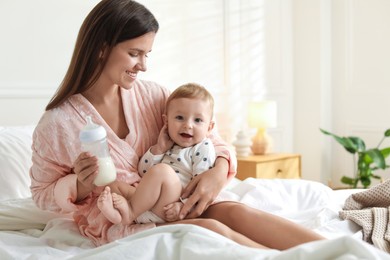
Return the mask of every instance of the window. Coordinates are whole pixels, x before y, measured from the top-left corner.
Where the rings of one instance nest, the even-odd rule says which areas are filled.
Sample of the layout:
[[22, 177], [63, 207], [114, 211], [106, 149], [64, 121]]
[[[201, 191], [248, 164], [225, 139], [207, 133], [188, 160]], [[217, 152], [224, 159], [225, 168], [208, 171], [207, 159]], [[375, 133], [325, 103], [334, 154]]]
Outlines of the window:
[[265, 93], [264, 64], [264, 2], [257, 0], [236, 1], [230, 0], [207, 0], [190, 1], [174, 0], [156, 1], [141, 1], [154, 13], [160, 24], [160, 28], [148, 64], [148, 72], [141, 77], [155, 81], [167, 87], [172, 90], [184, 83], [195, 82], [202, 84], [213, 94], [216, 102], [215, 112], [220, 133], [225, 140], [231, 141], [240, 126], [246, 122], [245, 117], [236, 116], [245, 114], [247, 101], [255, 97], [260, 97]]

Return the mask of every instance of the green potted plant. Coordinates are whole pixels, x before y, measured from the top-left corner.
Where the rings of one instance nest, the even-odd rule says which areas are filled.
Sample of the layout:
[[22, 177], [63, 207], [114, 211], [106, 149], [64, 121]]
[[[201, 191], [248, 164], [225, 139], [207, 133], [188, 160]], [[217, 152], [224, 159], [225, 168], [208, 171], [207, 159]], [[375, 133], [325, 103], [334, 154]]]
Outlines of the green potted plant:
[[385, 169], [389, 167], [386, 163], [386, 159], [390, 154], [390, 147], [380, 149], [380, 145], [381, 145], [385, 138], [390, 136], [390, 129], [385, 130], [383, 137], [379, 143], [376, 148], [366, 149], [365, 142], [361, 138], [352, 136], [345, 137], [341, 137], [324, 130], [320, 128], [321, 132], [327, 135], [331, 136], [340, 144], [344, 147], [346, 151], [353, 154], [354, 170], [354, 177], [343, 176], [341, 179], [341, 183], [347, 184], [354, 188], [357, 188], [359, 181], [365, 189], [371, 185], [371, 178], [380, 179], [382, 178], [373, 172], [380, 169]]

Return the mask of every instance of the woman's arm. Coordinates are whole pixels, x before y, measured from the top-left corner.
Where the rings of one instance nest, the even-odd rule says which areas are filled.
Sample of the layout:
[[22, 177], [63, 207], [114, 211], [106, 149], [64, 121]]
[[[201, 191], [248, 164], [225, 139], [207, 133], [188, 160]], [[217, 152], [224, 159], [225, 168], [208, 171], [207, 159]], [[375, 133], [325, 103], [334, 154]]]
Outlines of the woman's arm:
[[[73, 140], [77, 138], [76, 134], [69, 136], [71, 131], [64, 132], [62, 128], [52, 126], [48, 129], [44, 119], [36, 128], [33, 135], [32, 154], [32, 165], [30, 169], [31, 185], [30, 187], [33, 199], [38, 207], [42, 209], [58, 212], [67, 213], [80, 209], [84, 205], [92, 187], [92, 183], [94, 176], [89, 176], [91, 172], [96, 172], [96, 168], [89, 173], [85, 170], [87, 166], [83, 163], [79, 164], [72, 161], [71, 154], [75, 154], [80, 151], [74, 146], [67, 145]], [[91, 182], [91, 187], [86, 183]], [[97, 168], [97, 161], [94, 163]]]
[[217, 158], [224, 158], [227, 160], [228, 164], [227, 178], [230, 180], [232, 178], [236, 175], [237, 165], [237, 159], [234, 151], [232, 146], [229, 146], [218, 134], [215, 127], [212, 132], [212, 133], [209, 138], [211, 139], [215, 148]]
[[202, 214], [207, 208], [215, 199], [222, 189], [226, 184], [228, 180], [229, 163], [226, 159], [222, 157], [218, 157], [215, 162], [215, 166], [211, 169], [201, 174], [194, 177], [184, 190], [181, 198], [188, 198], [181, 210], [180, 215], [180, 219], [187, 218], [195, 218]]
[[191, 181], [184, 190], [182, 194], [182, 198], [188, 198], [183, 207], [180, 213], [180, 218], [195, 218], [202, 214], [215, 199], [223, 188], [236, 174], [237, 160], [235, 155], [224, 140], [218, 135], [216, 128], [214, 128], [211, 135], [209, 137], [214, 145], [217, 158], [215, 162], [215, 165], [212, 169], [208, 170], [192, 179]]

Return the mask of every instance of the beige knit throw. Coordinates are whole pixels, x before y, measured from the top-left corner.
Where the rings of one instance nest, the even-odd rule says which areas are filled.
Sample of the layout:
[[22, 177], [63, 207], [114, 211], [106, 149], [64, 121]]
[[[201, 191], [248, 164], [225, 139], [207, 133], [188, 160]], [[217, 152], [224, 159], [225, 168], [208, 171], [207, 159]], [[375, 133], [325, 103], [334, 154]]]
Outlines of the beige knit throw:
[[389, 223], [390, 203], [390, 179], [384, 182], [364, 191], [353, 194], [348, 197], [343, 208], [339, 213], [340, 218], [350, 220], [361, 226], [363, 230], [363, 240], [364, 240], [372, 244], [376, 247], [390, 253], [390, 227]]

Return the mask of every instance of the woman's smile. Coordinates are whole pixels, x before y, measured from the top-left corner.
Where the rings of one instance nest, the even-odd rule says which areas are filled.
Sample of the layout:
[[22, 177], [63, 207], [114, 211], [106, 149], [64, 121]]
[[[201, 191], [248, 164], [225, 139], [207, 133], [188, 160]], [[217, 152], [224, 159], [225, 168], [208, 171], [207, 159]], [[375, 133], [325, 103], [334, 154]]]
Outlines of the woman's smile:
[[126, 74], [133, 79], [136, 79], [137, 77], [137, 73], [129, 71], [126, 71]]

